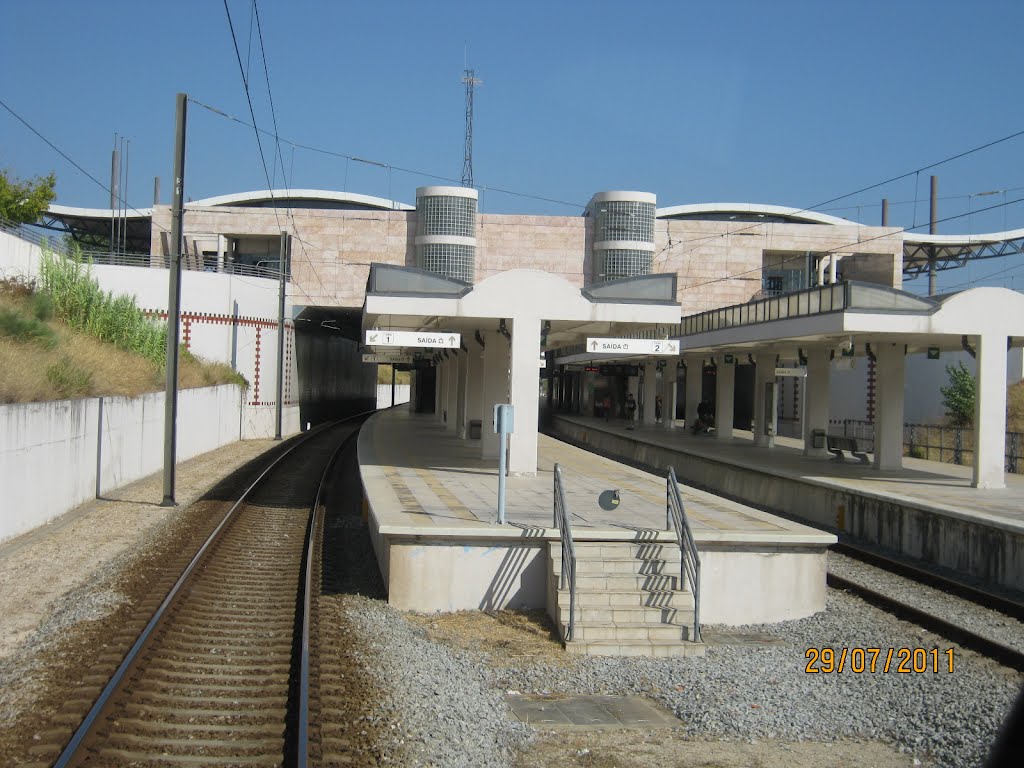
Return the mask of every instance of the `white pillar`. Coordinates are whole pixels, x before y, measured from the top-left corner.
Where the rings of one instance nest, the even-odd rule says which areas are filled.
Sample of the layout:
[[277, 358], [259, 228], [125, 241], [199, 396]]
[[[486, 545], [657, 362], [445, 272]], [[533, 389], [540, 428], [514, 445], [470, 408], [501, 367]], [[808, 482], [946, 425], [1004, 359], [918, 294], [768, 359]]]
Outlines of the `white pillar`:
[[977, 372], [976, 398], [974, 418], [975, 430], [975, 445], [972, 486], [978, 488], [997, 489], [1005, 487], [1004, 467], [1005, 463], [1007, 358], [1007, 337], [1002, 335], [986, 335], [978, 337], [976, 350]]
[[806, 417], [804, 455], [811, 457], [826, 457], [830, 455], [824, 442], [818, 449], [813, 446], [813, 432], [817, 430], [828, 431], [828, 414], [830, 374], [830, 349], [823, 347], [811, 347], [807, 353], [807, 381], [805, 391], [806, 401], [803, 406]]
[[874, 468], [881, 470], [902, 469], [905, 360], [904, 355], [904, 345], [885, 342], [871, 345], [876, 349], [876, 398], [875, 449]]
[[487, 424], [483, 411], [484, 363], [484, 354], [483, 350], [472, 348], [468, 356], [467, 393], [467, 436], [469, 432], [469, 422], [476, 420], [481, 421], [481, 437]]
[[641, 423], [646, 426], [654, 426], [656, 423], [655, 412], [655, 400], [658, 394], [657, 379], [657, 360], [649, 360], [644, 362], [644, 386], [643, 390], [644, 398]]
[[670, 356], [667, 360], [666, 366], [662, 372], [661, 388], [662, 396], [662, 429], [673, 429], [676, 410], [676, 396], [678, 373], [678, 359]]
[[446, 414], [445, 427], [446, 431], [456, 431], [457, 390], [458, 368], [457, 357], [449, 353], [449, 357], [445, 362], [445, 410]]
[[699, 357], [689, 356], [686, 359], [685, 386], [685, 424], [687, 428], [692, 428], [698, 417], [697, 410], [702, 398], [703, 364], [703, 359]]
[[510, 436], [508, 470], [511, 475], [535, 475], [537, 471], [537, 446], [539, 391], [540, 317], [520, 317], [515, 319], [513, 324], [511, 350], [511, 402], [514, 408], [515, 432]]
[[732, 429], [734, 418], [735, 375], [735, 363], [724, 363], [724, 355], [715, 355], [717, 365], [716, 374], [715, 436], [719, 440], [730, 440], [732, 436]]
[[218, 274], [224, 272], [224, 266], [226, 257], [227, 245], [227, 238], [223, 235], [219, 233], [218, 238], [217, 269]]
[[486, 458], [498, 458], [499, 437], [493, 430], [493, 406], [498, 403], [507, 403], [509, 382], [508, 373], [508, 359], [509, 345], [504, 336], [497, 332], [486, 333], [483, 368], [482, 411], [482, 424], [481, 457]]
[[[777, 384], [775, 374], [776, 352], [770, 349], [759, 353], [755, 356], [754, 419], [754, 446], [774, 448], [777, 427]], [[766, 434], [766, 424], [768, 429]]]
[[457, 436], [461, 439], [466, 439], [468, 434], [468, 425], [467, 412], [469, 359], [470, 353], [460, 351], [457, 357], [456, 415], [455, 423]]

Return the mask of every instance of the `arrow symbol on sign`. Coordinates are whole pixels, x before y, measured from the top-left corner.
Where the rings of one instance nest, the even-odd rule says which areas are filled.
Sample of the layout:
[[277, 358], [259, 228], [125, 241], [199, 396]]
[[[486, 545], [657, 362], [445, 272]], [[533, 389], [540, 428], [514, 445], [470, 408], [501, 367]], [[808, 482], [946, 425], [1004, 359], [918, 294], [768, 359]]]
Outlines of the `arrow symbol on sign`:
[[369, 336], [369, 342], [372, 343], [376, 342], [377, 338], [377, 334], [373, 334]]
[[668, 349], [671, 353], [676, 351], [676, 345], [671, 343], [668, 345]]
[[454, 346], [456, 342], [456, 338], [454, 336], [450, 336], [449, 340], [452, 345]]
[[592, 350], [596, 350], [598, 346], [598, 342], [597, 341], [593, 341], [592, 344]]

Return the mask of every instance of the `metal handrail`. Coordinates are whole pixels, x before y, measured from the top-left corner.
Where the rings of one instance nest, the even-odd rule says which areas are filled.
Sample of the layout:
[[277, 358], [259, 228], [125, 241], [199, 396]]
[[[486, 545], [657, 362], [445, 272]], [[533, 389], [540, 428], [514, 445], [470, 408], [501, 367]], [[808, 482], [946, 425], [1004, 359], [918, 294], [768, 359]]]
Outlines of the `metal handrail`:
[[576, 591], [576, 558], [571, 527], [569, 520], [569, 512], [565, 498], [560, 466], [556, 463], [554, 467], [554, 490], [553, 497], [554, 519], [554, 527], [560, 530], [561, 548], [561, 574], [559, 590], [569, 588], [569, 620], [563, 641], [568, 642], [574, 638]]
[[701, 566], [699, 554], [695, 542], [684, 508], [674, 467], [669, 466], [666, 490], [666, 529], [675, 531], [677, 543], [680, 548], [680, 573], [681, 585], [684, 581], [689, 584], [694, 597], [694, 613], [693, 640], [701, 643], [700, 626], [700, 578]]

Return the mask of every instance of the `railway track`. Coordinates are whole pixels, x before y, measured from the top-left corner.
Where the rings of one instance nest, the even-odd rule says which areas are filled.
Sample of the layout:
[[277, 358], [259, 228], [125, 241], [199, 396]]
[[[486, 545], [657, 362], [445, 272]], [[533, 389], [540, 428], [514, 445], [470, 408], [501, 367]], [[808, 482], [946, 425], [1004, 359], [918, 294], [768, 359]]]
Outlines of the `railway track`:
[[322, 506], [326, 474], [345, 441], [358, 432], [359, 418], [302, 437], [276, 459], [243, 494], [189, 564], [132, 647], [56, 761], [56, 767], [85, 764], [105, 766], [195, 764], [306, 765], [309, 727], [310, 635], [316, 633], [306, 618], [317, 601], [320, 546], [310, 542], [310, 533], [320, 534], [322, 516], [315, 514]]
[[[986, 632], [980, 622], [974, 619], [975, 627], [967, 626], [972, 621], [952, 618], [959, 611], [937, 611], [927, 605], [929, 601], [908, 594], [906, 588], [894, 589], [880, 589], [876, 578], [870, 579], [875, 584], [868, 584], [866, 579], [837, 574], [830, 569], [827, 575], [827, 583], [831, 587], [853, 593], [891, 614], [911, 622], [1018, 671], [1024, 671], [1024, 653], [1019, 644], [1008, 644]], [[937, 574], [847, 543], [832, 546], [833, 551], [885, 572], [937, 591], [946, 596], [949, 602], [960, 600], [993, 612], [993, 621], [1000, 623], [1018, 622], [1024, 620], [1024, 606], [1010, 599], [949, 579]], [[895, 592], [904, 593], [898, 597]]]

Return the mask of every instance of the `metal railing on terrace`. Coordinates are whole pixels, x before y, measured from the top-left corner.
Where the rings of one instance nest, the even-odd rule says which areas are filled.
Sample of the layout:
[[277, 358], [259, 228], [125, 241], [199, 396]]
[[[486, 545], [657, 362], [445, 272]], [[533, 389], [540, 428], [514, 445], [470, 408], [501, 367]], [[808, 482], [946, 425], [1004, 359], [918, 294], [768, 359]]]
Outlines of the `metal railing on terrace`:
[[937, 306], [934, 301], [884, 286], [853, 281], [848, 281], [817, 287], [708, 311], [683, 318], [674, 336], [685, 336], [766, 322], [851, 310], [870, 310], [886, 312], [929, 312]]
[[[277, 259], [252, 264], [227, 261], [220, 264], [208, 261], [203, 256], [187, 253], [182, 255], [181, 265], [183, 270], [217, 273], [278, 280], [280, 275]], [[139, 252], [117, 251], [80, 247], [79, 251], [85, 262], [100, 265], [124, 266], [169, 269], [170, 257]], [[73, 251], [66, 239], [44, 235], [28, 225], [16, 224], [0, 218], [0, 230], [41, 247], [47, 247], [54, 252], [66, 257], [72, 257]]]

